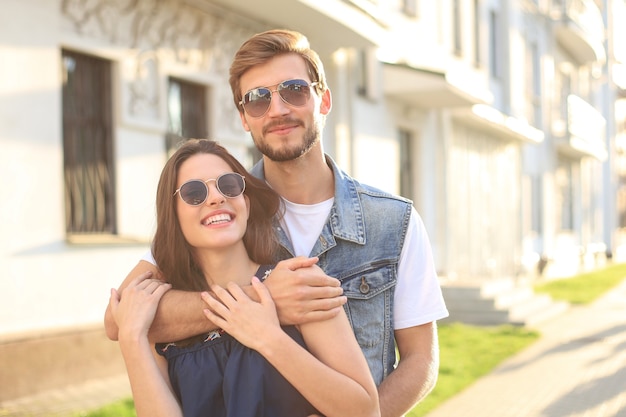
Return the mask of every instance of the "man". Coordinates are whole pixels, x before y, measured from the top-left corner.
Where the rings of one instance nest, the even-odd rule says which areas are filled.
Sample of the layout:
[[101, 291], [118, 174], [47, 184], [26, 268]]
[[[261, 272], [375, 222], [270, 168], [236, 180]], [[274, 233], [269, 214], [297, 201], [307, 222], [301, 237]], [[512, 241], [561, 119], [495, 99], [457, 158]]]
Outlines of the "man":
[[[310, 48], [307, 39], [296, 31], [274, 30], [255, 35], [243, 44], [234, 58], [230, 71], [230, 84], [243, 126], [251, 135], [263, 158], [252, 171], [254, 175], [264, 179], [283, 197], [286, 212], [278, 221], [278, 233], [282, 248], [281, 259], [297, 257], [280, 263], [265, 282], [277, 306], [281, 323], [292, 324], [332, 317], [344, 303], [351, 324], [378, 386], [382, 416], [401, 416], [427, 395], [435, 385], [438, 372], [438, 347], [436, 321], [448, 315], [435, 272], [430, 245], [421, 220], [409, 201], [359, 183], [338, 168], [332, 159], [324, 154], [321, 136], [326, 116], [331, 110], [331, 96], [319, 56]], [[210, 330], [212, 325], [202, 315], [202, 304], [197, 294], [169, 291], [158, 309], [177, 319], [168, 322], [158, 311], [151, 333], [152, 340], [160, 341], [176, 340]], [[130, 274], [122, 285], [147, 269], [155, 273], [155, 266], [142, 261]], [[117, 331], [107, 308], [105, 323], [109, 337], [116, 340]], [[314, 263], [304, 256], [320, 257], [318, 263], [327, 276], [310, 266]], [[400, 357], [396, 367], [396, 344]]]

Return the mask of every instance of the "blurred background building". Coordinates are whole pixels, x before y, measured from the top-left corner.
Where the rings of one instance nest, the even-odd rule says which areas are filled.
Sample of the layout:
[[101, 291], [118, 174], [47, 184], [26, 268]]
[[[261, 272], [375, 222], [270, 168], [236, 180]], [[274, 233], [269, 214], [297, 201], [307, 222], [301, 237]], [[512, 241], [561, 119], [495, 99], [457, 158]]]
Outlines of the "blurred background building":
[[74, 382], [124, 372], [115, 345], [103, 337], [102, 318], [111, 287], [116, 287], [148, 248], [154, 225], [156, 183], [169, 153], [182, 138], [203, 137], [217, 139], [250, 167], [259, 157], [239, 121], [228, 83], [228, 69], [234, 52], [247, 37], [275, 26], [304, 32], [324, 62], [334, 102], [324, 133], [325, 150], [347, 171], [360, 180], [412, 199], [429, 232], [440, 277], [453, 319], [481, 323], [511, 322], [524, 324], [562, 309], [528, 289], [531, 280], [565, 276], [626, 256], [626, 32], [625, 0], [262, 0], [3, 0], [0, 16], [0, 178], [4, 178], [0, 206], [0, 401]]

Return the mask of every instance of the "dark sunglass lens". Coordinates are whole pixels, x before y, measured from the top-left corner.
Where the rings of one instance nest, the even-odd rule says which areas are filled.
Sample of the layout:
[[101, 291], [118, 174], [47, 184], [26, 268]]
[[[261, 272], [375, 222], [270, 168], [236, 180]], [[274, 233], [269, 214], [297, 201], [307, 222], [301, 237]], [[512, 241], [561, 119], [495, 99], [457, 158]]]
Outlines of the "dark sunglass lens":
[[243, 106], [246, 112], [252, 116], [257, 117], [262, 115], [266, 112], [270, 105], [272, 94], [270, 90], [265, 88], [259, 88], [248, 91], [250, 92], [246, 93], [243, 99]]
[[217, 182], [217, 186], [219, 190], [224, 196], [229, 197], [236, 197], [242, 194], [244, 190], [244, 179], [239, 175], [235, 173], [229, 173], [223, 175], [218, 178]]
[[279, 85], [278, 89], [279, 93], [283, 99], [288, 103], [295, 106], [302, 106], [306, 103], [310, 96], [310, 90], [309, 86], [307, 82], [303, 80], [288, 80]]
[[207, 196], [207, 188], [205, 184], [201, 181], [197, 180], [187, 182], [180, 187], [180, 194], [183, 201], [190, 205], [200, 205], [206, 200]]

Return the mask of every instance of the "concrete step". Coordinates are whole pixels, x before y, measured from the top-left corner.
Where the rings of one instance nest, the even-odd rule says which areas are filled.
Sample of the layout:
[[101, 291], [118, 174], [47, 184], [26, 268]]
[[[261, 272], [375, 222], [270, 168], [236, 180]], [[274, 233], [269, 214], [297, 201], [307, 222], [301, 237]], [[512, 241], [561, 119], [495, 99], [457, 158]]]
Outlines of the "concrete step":
[[442, 285], [442, 289], [450, 315], [444, 322], [456, 321], [478, 325], [489, 325], [510, 324], [526, 326], [535, 324], [552, 317], [565, 311], [568, 307], [567, 303], [554, 301], [546, 294], [535, 294], [529, 285], [517, 284], [511, 279], [504, 279], [481, 283], [450, 283]]
[[532, 289], [528, 287], [521, 287], [519, 288], [503, 288], [501, 293], [487, 296], [481, 295], [479, 291], [473, 290], [469, 290], [465, 292], [456, 289], [454, 296], [450, 296], [448, 291], [444, 289], [444, 296], [447, 303], [453, 305], [455, 309], [462, 310], [494, 310], [492, 309], [503, 310], [511, 306], [522, 303], [528, 300], [534, 296]]
[[515, 288], [515, 283], [513, 279], [504, 278], [502, 279], [491, 280], [483, 282], [463, 281], [453, 281], [442, 284], [442, 289], [446, 298], [454, 299], [459, 298], [485, 297], [486, 298], [496, 295]]

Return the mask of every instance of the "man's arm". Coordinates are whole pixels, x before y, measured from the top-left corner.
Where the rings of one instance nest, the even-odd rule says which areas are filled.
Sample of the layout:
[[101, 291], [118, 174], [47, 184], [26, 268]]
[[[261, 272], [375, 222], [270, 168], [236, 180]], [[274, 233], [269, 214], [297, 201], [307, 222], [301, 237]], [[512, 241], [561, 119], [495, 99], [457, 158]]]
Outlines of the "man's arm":
[[[327, 319], [336, 316], [347, 300], [338, 280], [328, 276], [318, 267], [314, 265], [318, 258], [298, 257], [279, 262], [265, 282], [274, 300], [281, 324], [299, 324]], [[156, 315], [149, 333], [150, 340], [154, 342], [167, 342], [180, 340], [218, 328], [206, 318], [202, 311], [207, 306], [201, 299], [199, 292], [169, 290], [161, 299]], [[156, 276], [157, 272], [155, 265], [141, 260], [128, 275], [118, 290], [119, 294], [123, 297], [123, 290], [131, 280], [143, 273], [150, 273]], [[111, 314], [109, 304], [105, 313], [105, 328], [107, 336], [112, 340], [118, 340], [118, 329]], [[243, 288], [249, 296], [255, 298], [256, 294], [249, 285]]]
[[400, 357], [397, 368], [379, 385], [379, 393], [381, 412], [381, 417], [401, 417], [410, 410], [434, 388], [437, 380], [439, 364], [439, 352], [437, 332], [435, 322], [394, 331]]

